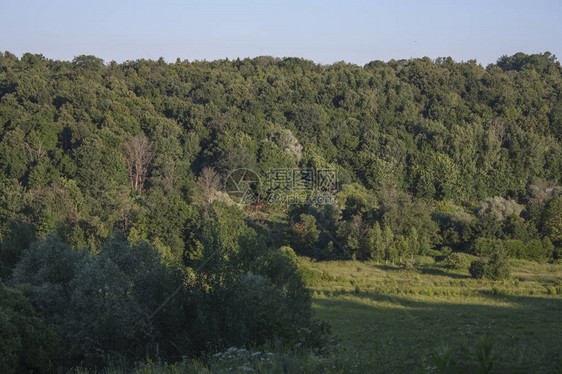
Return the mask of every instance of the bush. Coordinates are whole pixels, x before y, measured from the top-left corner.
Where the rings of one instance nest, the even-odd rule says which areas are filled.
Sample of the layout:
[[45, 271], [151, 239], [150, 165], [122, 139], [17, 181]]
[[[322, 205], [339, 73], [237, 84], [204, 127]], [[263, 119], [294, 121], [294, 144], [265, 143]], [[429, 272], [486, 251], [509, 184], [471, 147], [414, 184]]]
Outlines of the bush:
[[52, 371], [58, 359], [58, 352], [57, 348], [58, 338], [54, 331], [48, 327], [33, 308], [27, 296], [21, 290], [6, 287], [0, 282], [0, 372], [4, 373]]
[[30, 223], [13, 221], [8, 226], [8, 231], [0, 243], [0, 277], [7, 280], [11, 274], [12, 270], [19, 260], [23, 252], [30, 244], [36, 240], [35, 230]]
[[415, 256], [416, 262], [418, 266], [431, 265], [435, 263], [435, 258], [431, 256], [421, 255], [417, 255], [419, 256]]
[[495, 280], [506, 279], [510, 277], [510, 267], [508, 261], [507, 255], [504, 250], [498, 249], [492, 253], [487, 265], [486, 276], [490, 279]]
[[417, 262], [415, 259], [411, 258], [406, 258], [401, 264], [402, 268], [403, 268], [406, 270], [413, 270], [416, 268]]
[[[238, 257], [239, 265], [243, 273], [230, 275], [221, 286], [209, 290], [196, 284], [193, 290], [194, 294], [192, 298], [197, 317], [188, 335], [198, 351], [206, 350], [210, 346], [216, 349], [223, 349], [229, 346], [252, 346], [268, 343], [272, 344], [281, 343], [283, 347], [291, 347], [299, 343], [303, 346], [318, 347], [322, 345], [326, 336], [327, 327], [313, 319], [310, 294], [297, 267], [296, 256], [290, 247], [283, 247], [278, 250], [262, 250], [263, 255], [256, 259], [251, 258], [252, 251], [242, 250]], [[320, 279], [323, 275], [311, 269], [302, 272], [312, 281]], [[242, 270], [251, 266], [252, 271]]]
[[476, 260], [471, 263], [469, 267], [469, 271], [472, 277], [477, 279], [481, 279], [485, 277], [486, 276], [487, 268], [487, 261], [481, 260]]
[[451, 269], [466, 269], [466, 268], [469, 264], [469, 262], [466, 256], [466, 255], [459, 253], [452, 253], [445, 257], [443, 261], [447, 267]]
[[479, 238], [474, 241], [470, 248], [470, 252], [477, 256], [490, 256], [498, 249], [505, 251], [508, 256], [513, 258], [533, 260], [539, 262], [543, 262], [548, 258], [553, 256], [553, 246], [549, 239], [546, 237], [542, 240], [534, 239], [526, 241], [512, 239], [504, 240], [499, 239]]
[[[282, 347], [319, 347], [324, 344], [327, 326], [313, 319], [310, 294], [299, 271], [295, 252], [289, 247], [269, 249], [248, 227], [242, 224], [231, 227], [210, 224], [203, 261], [214, 259], [213, 263], [195, 270], [164, 262], [156, 250], [143, 241], [131, 246], [119, 230], [103, 245], [100, 253], [95, 254], [85, 250], [76, 251], [54, 234], [34, 244], [25, 252], [13, 272], [14, 284], [30, 284], [31, 300], [46, 323], [55, 327], [61, 338], [62, 365], [67, 368], [77, 365], [100, 368], [112, 361], [140, 361], [147, 358], [173, 361], [233, 345], [246, 347], [279, 342]], [[4, 355], [10, 367], [21, 351], [16, 328], [3, 314], [0, 318], [4, 341], [11, 341]]]
[[293, 223], [287, 228], [286, 232], [289, 244], [300, 254], [303, 255], [312, 256], [316, 254], [316, 247], [320, 235], [320, 231], [317, 226], [316, 219], [314, 216], [307, 214], [301, 214], [298, 219], [298, 221]]
[[[181, 283], [181, 275], [177, 274], [160, 262], [159, 254], [144, 242], [131, 248], [122, 234], [116, 230], [115, 236], [107, 241], [100, 254], [93, 255], [85, 251], [75, 251], [68, 245], [62, 242], [58, 236], [52, 235], [42, 242], [36, 243], [27, 250], [14, 270], [13, 280], [17, 284], [29, 283], [33, 288], [31, 299], [45, 320], [56, 328], [62, 339], [62, 349], [65, 355], [63, 365], [68, 367], [80, 363], [86, 366], [103, 366], [108, 360], [126, 358], [138, 360], [155, 355], [157, 350], [169, 353], [179, 343], [175, 340], [183, 327], [181, 307], [177, 306], [178, 298], [171, 300], [167, 307], [154, 318], [150, 316]], [[181, 312], [172, 314], [175, 309]]]
[[472, 277], [478, 279], [485, 278], [495, 280], [505, 279], [510, 277], [510, 268], [506, 254], [504, 250], [500, 248], [493, 252], [488, 260], [475, 260], [470, 264], [469, 271]]

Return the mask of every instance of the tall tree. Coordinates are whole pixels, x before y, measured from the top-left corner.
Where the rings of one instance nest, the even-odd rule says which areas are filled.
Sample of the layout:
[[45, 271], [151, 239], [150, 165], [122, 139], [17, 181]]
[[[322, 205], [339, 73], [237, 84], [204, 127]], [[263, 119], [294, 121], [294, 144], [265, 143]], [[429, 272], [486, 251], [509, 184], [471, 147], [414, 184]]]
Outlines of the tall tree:
[[145, 181], [148, 171], [148, 166], [155, 155], [155, 153], [152, 149], [148, 138], [142, 134], [138, 134], [124, 144], [124, 151], [129, 173], [129, 177], [132, 189], [138, 191], [143, 191]]

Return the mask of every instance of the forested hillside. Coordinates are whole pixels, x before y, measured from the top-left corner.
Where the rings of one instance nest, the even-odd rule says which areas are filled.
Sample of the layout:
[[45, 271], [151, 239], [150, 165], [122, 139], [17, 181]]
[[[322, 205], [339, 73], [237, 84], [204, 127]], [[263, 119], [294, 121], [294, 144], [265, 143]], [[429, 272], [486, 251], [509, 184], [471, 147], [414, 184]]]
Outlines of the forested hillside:
[[[438, 238], [435, 222], [412, 222], [409, 213], [421, 219], [430, 207], [457, 227], [466, 221], [462, 207], [473, 205], [482, 214], [499, 208], [492, 218], [510, 218], [516, 237], [549, 234], [550, 240], [558, 241], [560, 227], [551, 227], [557, 219], [543, 221], [543, 203], [557, 193], [562, 171], [562, 79], [560, 65], [551, 54], [504, 57], [486, 68], [471, 61], [459, 64], [450, 59], [373, 62], [363, 67], [342, 63], [325, 66], [296, 58], [278, 59], [267, 57], [232, 61], [196, 62], [133, 61], [120, 64], [108, 63], [91, 56], [81, 56], [68, 63], [28, 54], [19, 59], [6, 51], [1, 58], [0, 154], [2, 234], [6, 234], [10, 221], [21, 220], [32, 224], [40, 237], [56, 229], [73, 245], [96, 247], [117, 227], [136, 238], [147, 239], [180, 259], [193, 235], [190, 225], [198, 225], [193, 202], [197, 200], [196, 178], [206, 166], [225, 174], [231, 169], [246, 167], [266, 174], [271, 167], [338, 168], [342, 185], [355, 183], [355, 193], [374, 196], [363, 210], [349, 207], [342, 218], [362, 217], [370, 226], [376, 222], [399, 233], [408, 225], [428, 231], [433, 243], [459, 241], [463, 238]], [[126, 149], [139, 133], [147, 137], [145, 164], [127, 169], [137, 156]], [[515, 203], [529, 205], [523, 214]], [[498, 230], [486, 223], [486, 230]], [[551, 206], [555, 216], [558, 203]]]
[[[31, 284], [35, 291], [2, 287], [0, 296], [13, 292], [28, 311], [30, 322], [42, 317], [54, 328], [38, 338], [51, 341], [56, 334], [66, 343], [63, 353], [51, 353], [39, 342], [42, 354], [56, 356], [60, 365], [100, 365], [116, 355], [134, 359], [163, 355], [167, 360], [233, 345], [260, 344], [280, 339], [287, 344], [320, 345], [325, 328], [311, 316], [309, 298], [296, 269], [294, 253], [318, 259], [358, 259], [414, 266], [414, 255], [439, 256], [455, 267], [466, 260], [462, 251], [482, 258], [470, 267], [474, 277], [500, 278], [507, 275], [501, 265], [506, 256], [550, 263], [562, 257], [562, 68], [551, 53], [505, 56], [485, 68], [474, 61], [456, 62], [450, 58], [374, 61], [362, 67], [345, 63], [322, 65], [304, 59], [263, 57], [239, 60], [165, 62], [144, 60], [107, 63], [93, 56], [78, 56], [72, 62], [50, 60], [40, 55], [24, 54], [20, 59], [7, 51], [0, 56], [0, 274], [7, 285]], [[267, 189], [256, 203], [240, 207], [223, 192], [223, 183], [230, 170], [248, 168], [265, 178], [274, 169], [337, 170], [338, 186], [331, 204], [267, 205]], [[98, 296], [114, 307], [87, 326], [81, 325], [81, 315], [107, 309], [94, 301]], [[182, 282], [188, 285], [163, 313], [151, 315]], [[14, 352], [22, 368], [40, 367], [51, 359], [35, 362]], [[98, 331], [121, 331], [134, 325], [136, 330], [125, 336], [96, 335]], [[31, 337], [36, 326], [29, 322], [22, 339]], [[104, 284], [112, 284], [103, 298], [96, 291]], [[237, 294], [237, 286], [253, 292]]]

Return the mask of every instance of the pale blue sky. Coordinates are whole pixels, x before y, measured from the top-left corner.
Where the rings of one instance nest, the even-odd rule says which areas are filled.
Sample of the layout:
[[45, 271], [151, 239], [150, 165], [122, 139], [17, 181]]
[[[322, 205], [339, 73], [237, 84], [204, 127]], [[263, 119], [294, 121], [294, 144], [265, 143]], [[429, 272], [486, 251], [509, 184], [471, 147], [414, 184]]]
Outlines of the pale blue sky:
[[22, 0], [0, 0], [0, 50], [7, 50], [19, 56], [24, 52], [41, 53], [49, 58], [69, 60], [79, 54], [93, 54], [107, 61], [118, 61], [164, 57], [166, 61], [175, 61], [177, 57], [192, 60], [245, 57], [264, 55], [305, 57], [320, 63], [330, 63], [341, 60], [361, 64], [374, 60], [385, 60], [428, 56], [432, 58], [451, 55], [456, 61], [475, 59], [484, 64], [494, 62], [503, 54], [550, 52], [562, 57], [562, 0], [493, 1], [418, 1], [410, 0], [388, 1], [281, 0], [271, 1], [227, 1], [205, 0], [194, 1], [96, 0], [85, 1], [55, 0], [32, 1]]

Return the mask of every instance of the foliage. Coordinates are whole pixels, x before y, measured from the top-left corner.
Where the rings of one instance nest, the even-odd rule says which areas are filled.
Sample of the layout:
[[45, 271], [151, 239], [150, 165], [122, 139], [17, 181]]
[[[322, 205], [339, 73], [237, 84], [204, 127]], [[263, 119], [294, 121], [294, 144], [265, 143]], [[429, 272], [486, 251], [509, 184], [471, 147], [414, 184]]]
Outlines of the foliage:
[[[188, 205], [194, 200], [209, 202], [214, 196], [193, 192], [196, 176], [208, 167], [222, 174], [235, 167], [251, 168], [265, 174], [275, 167], [332, 168], [341, 171], [343, 221], [358, 215], [372, 228], [377, 219], [383, 231], [388, 226], [394, 234], [406, 237], [414, 226], [425, 247], [441, 244], [464, 246], [477, 236], [493, 236], [499, 232], [487, 223], [472, 228], [466, 211], [439, 212], [447, 223], [437, 229], [429, 217], [428, 203], [446, 201], [456, 204], [479, 201], [476, 217], [501, 220], [512, 214], [518, 215], [531, 185], [547, 180], [547, 190], [560, 183], [560, 106], [554, 94], [562, 81], [560, 64], [551, 53], [505, 56], [486, 68], [471, 61], [458, 63], [449, 58], [372, 62], [362, 67], [349, 64], [322, 66], [300, 59], [257, 58], [232, 61], [132, 61], [106, 64], [94, 56], [77, 56], [72, 62], [56, 61], [28, 53], [19, 58], [8, 52], [0, 54], [0, 177], [3, 195], [0, 202], [1, 232], [5, 230], [9, 220], [22, 219], [37, 225], [39, 235], [72, 226], [65, 234], [75, 244], [99, 248], [116, 225], [128, 234], [131, 228], [158, 223], [159, 214], [142, 221], [142, 210], [154, 208], [149, 194], [162, 190], [166, 201], [178, 196]], [[184, 234], [179, 227], [167, 226], [147, 238], [176, 250]], [[546, 217], [538, 231], [559, 246], [555, 222]], [[354, 249], [356, 237], [344, 251], [366, 259], [371, 248], [365, 243]], [[320, 237], [319, 252], [325, 252], [329, 241]]]
[[544, 212], [544, 229], [546, 233], [552, 241], [557, 243], [562, 244], [562, 197], [551, 200]]
[[288, 228], [287, 236], [291, 247], [296, 249], [298, 253], [308, 255], [314, 255], [315, 248], [320, 235], [320, 231], [317, 226], [315, 217], [309, 214], [301, 214], [298, 218], [298, 220]]
[[473, 278], [480, 279], [485, 277], [487, 273], [487, 267], [488, 263], [486, 261], [482, 260], [476, 260], [471, 262], [469, 269], [470, 274]]
[[432, 372], [437, 373], [447, 373], [451, 372], [455, 364], [453, 357], [453, 351], [451, 347], [445, 344], [440, 347], [435, 349], [430, 356], [433, 366]]
[[172, 354], [168, 350], [174, 342], [166, 340], [177, 338], [165, 334], [180, 327], [184, 319], [173, 310], [153, 320], [150, 315], [181, 282], [181, 275], [162, 264], [158, 255], [150, 246], [141, 243], [131, 248], [118, 230], [114, 237], [107, 241], [100, 254], [90, 254], [84, 250], [75, 251], [56, 236], [50, 236], [44, 241], [36, 243], [27, 250], [14, 270], [13, 279], [14, 284], [29, 284], [33, 286], [31, 299], [45, 320], [52, 324], [60, 335], [63, 343], [64, 363], [70, 365], [81, 363], [88, 365], [99, 365], [121, 357], [136, 359], [154, 355], [157, 344], [165, 353]]
[[7, 287], [0, 281], [0, 370], [4, 373], [33, 372], [48, 372], [55, 369], [58, 363], [59, 351], [59, 338], [55, 331], [48, 325], [34, 309], [29, 299], [28, 290], [21, 288], [16, 289]]
[[469, 261], [466, 256], [465, 254], [456, 252], [455, 253], [451, 253], [444, 258], [444, 262], [448, 268], [460, 270], [461, 269], [466, 269], [469, 265]]
[[33, 226], [27, 223], [23, 222], [12, 221], [8, 227], [8, 231], [2, 239], [0, 243], [0, 278], [5, 280], [9, 279], [12, 270], [19, 260], [24, 250], [28, 248], [30, 244], [36, 240], [36, 234]]
[[484, 333], [478, 340], [475, 346], [477, 359], [478, 359], [479, 366], [477, 372], [477, 373], [481, 374], [485, 374], [493, 372], [494, 367], [501, 356], [502, 352], [493, 352], [494, 348], [495, 340]]
[[259, 238], [241, 220], [239, 225], [229, 225], [242, 217], [237, 209], [213, 204], [212, 215], [206, 218], [209, 231], [204, 230], [199, 240], [204, 243], [204, 251], [196, 269], [184, 269], [175, 262], [164, 261], [155, 248], [141, 241], [131, 246], [118, 229], [105, 243], [97, 255], [84, 249], [74, 250], [54, 234], [39, 242], [32, 244], [15, 267], [12, 280], [14, 284], [28, 284], [32, 286], [31, 300], [45, 320], [53, 326], [62, 339], [62, 362], [68, 367], [80, 363], [88, 367], [104, 365], [115, 360], [137, 360], [149, 357], [176, 360], [187, 354], [196, 355], [212, 347], [241, 346], [280, 342], [289, 347], [298, 344], [308, 347], [322, 346], [327, 327], [314, 320], [311, 312], [310, 297], [298, 272], [295, 253], [288, 247], [276, 250], [261, 246]]
[[486, 278], [496, 280], [506, 279], [510, 277], [510, 265], [509, 265], [506, 251], [500, 247], [495, 247], [488, 260], [475, 260], [470, 264], [469, 271], [473, 278]]

